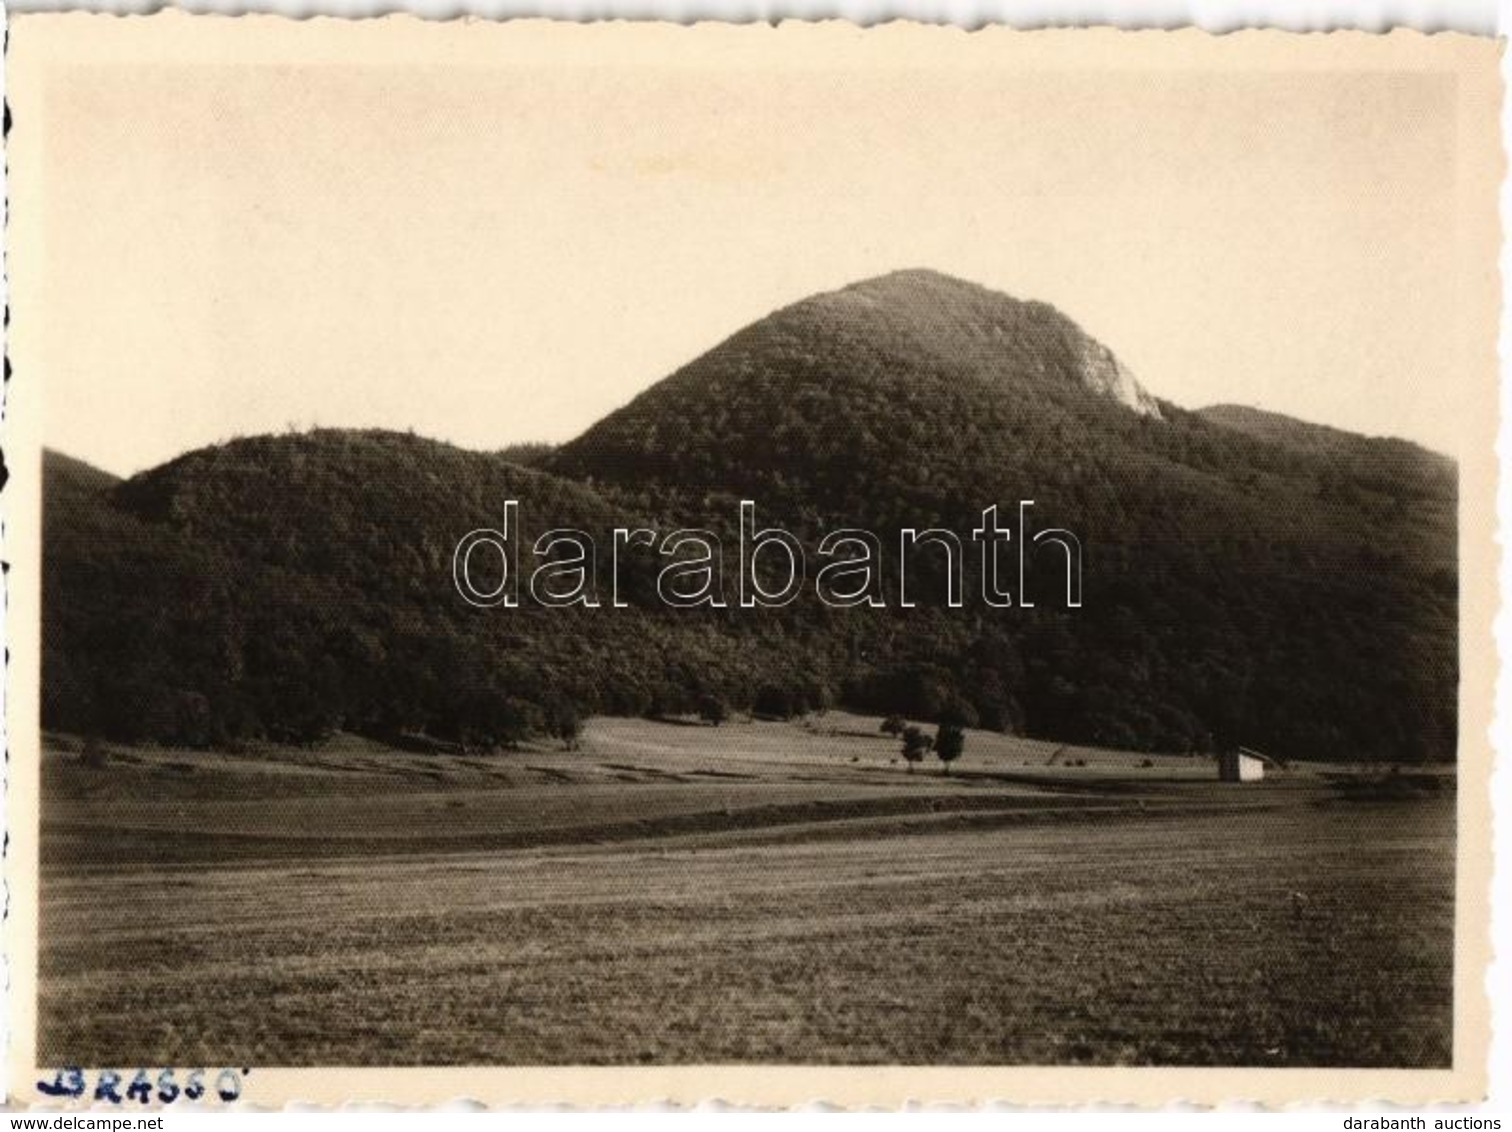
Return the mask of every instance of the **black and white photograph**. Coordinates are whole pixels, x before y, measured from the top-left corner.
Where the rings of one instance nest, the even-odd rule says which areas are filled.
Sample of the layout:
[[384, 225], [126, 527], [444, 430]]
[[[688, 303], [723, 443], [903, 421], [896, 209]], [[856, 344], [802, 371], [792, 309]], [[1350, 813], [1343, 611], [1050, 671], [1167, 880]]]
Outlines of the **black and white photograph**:
[[580, 1067], [591, 1097], [643, 1098], [636, 1073], [664, 1072], [651, 1098], [786, 1103], [781, 1066], [857, 1071], [843, 1087], [806, 1077], [799, 1094], [903, 1103], [914, 1071], [960, 1070], [940, 1100], [1473, 1100], [1485, 1091], [1493, 641], [1500, 44], [1471, 36], [958, 32], [948, 28], [231, 20], [173, 14], [13, 16], [9, 44], [8, 680], [13, 1095], [60, 1106], [343, 1099], [343, 1071], [391, 1069], [368, 1100], [573, 1101], [565, 1084], [511, 1086], [507, 1071]]

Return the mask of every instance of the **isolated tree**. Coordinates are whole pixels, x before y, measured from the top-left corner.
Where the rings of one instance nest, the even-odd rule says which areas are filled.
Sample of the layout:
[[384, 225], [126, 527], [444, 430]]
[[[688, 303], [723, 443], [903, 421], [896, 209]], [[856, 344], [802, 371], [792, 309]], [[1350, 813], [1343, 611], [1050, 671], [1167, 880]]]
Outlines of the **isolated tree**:
[[894, 736], [901, 736], [907, 726], [906, 721], [899, 715], [890, 713], [882, 722], [879, 730], [883, 733]]
[[717, 727], [728, 719], [729, 711], [724, 701], [716, 696], [710, 695], [702, 698], [699, 707], [700, 718], [713, 726]]
[[807, 694], [808, 708], [822, 718], [836, 703], [836, 696], [833, 688], [822, 682], [818, 682], [810, 687]]
[[92, 770], [102, 769], [107, 765], [108, 755], [104, 745], [98, 736], [93, 734], [88, 734], [84, 737], [79, 757], [80, 764]]
[[922, 761], [933, 745], [933, 740], [925, 734], [917, 726], [909, 726], [904, 729], [902, 736], [902, 754], [908, 765], [908, 772], [913, 774], [914, 764]]
[[548, 727], [552, 735], [562, 741], [564, 748], [568, 750], [574, 750], [578, 748], [583, 728], [582, 720], [576, 707], [569, 703], [558, 703], [552, 708], [548, 721]]
[[961, 756], [964, 750], [965, 736], [961, 727], [953, 724], [941, 724], [934, 739], [934, 752], [943, 764], [943, 773], [949, 775], [951, 763]]

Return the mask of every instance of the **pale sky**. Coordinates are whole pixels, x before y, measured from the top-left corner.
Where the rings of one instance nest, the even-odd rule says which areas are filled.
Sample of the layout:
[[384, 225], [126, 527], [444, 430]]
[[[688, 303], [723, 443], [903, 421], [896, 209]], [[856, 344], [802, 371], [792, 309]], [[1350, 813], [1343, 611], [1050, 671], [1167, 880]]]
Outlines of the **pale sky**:
[[513, 55], [498, 62], [313, 65], [263, 56], [255, 65], [66, 66], [49, 71], [45, 100], [17, 106], [16, 130], [41, 126], [44, 183], [45, 443], [122, 474], [234, 435], [316, 425], [395, 427], [485, 450], [525, 440], [564, 441], [749, 321], [808, 294], [900, 267], [929, 267], [1057, 306], [1113, 350], [1153, 394], [1189, 407], [1237, 401], [1371, 434], [1400, 435], [1454, 454], [1465, 413], [1463, 296], [1472, 247], [1456, 204], [1463, 175], [1454, 75], [1446, 72], [1024, 69], [990, 66], [793, 67], [776, 76], [742, 58], [635, 66]]

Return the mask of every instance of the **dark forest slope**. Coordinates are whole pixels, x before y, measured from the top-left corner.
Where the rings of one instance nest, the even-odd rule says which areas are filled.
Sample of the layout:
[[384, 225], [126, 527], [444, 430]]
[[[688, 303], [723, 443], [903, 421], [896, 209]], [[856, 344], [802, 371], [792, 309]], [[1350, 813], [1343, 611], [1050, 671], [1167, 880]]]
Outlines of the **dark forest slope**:
[[[1452, 757], [1456, 677], [1455, 483], [1452, 464], [1412, 446], [1217, 408], [1194, 414], [1150, 397], [1110, 353], [1058, 312], [929, 272], [903, 272], [799, 302], [739, 332], [554, 453], [532, 453], [535, 467], [398, 434], [328, 432], [247, 440], [193, 453], [118, 486], [48, 460], [45, 692], [50, 725], [195, 743], [257, 732], [311, 738], [337, 726], [388, 734], [418, 730], [490, 741], [572, 711], [680, 711], [713, 697], [778, 713], [832, 700], [923, 717], [953, 714], [1046, 737], [1175, 751], [1240, 740], [1288, 757], [1407, 759]], [[613, 525], [707, 526], [733, 548], [738, 500], [755, 499], [761, 523], [787, 526], [812, 550], [826, 528], [868, 527], [894, 548], [900, 526], [971, 531], [985, 506], [1034, 499], [1033, 525], [1070, 528], [1085, 548], [1085, 605], [1064, 609], [1056, 557], [1030, 554], [1030, 608], [986, 609], [972, 558], [965, 607], [835, 611], [809, 596], [782, 610], [670, 611], [654, 598], [655, 557], [624, 566], [627, 610], [477, 610], [451, 588], [451, 549], [468, 529], [499, 525], [504, 498], [519, 498], [527, 531], [579, 526], [608, 546]], [[920, 592], [941, 593], [937, 570], [919, 560]]]

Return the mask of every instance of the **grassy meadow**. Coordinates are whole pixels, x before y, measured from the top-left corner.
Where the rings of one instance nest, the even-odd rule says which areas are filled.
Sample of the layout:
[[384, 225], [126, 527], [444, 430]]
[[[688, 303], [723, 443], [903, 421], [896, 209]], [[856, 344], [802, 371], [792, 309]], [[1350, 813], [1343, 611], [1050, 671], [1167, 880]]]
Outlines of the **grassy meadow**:
[[577, 751], [537, 747], [485, 755], [408, 753], [345, 735], [320, 748], [254, 748], [235, 753], [110, 747], [101, 766], [69, 735], [44, 739], [39, 1052], [43, 1065], [272, 1065], [798, 1062], [886, 1064], [1180, 1064], [1270, 1066], [1448, 1066], [1451, 1052], [1454, 794], [1451, 786], [1389, 801], [1339, 788], [1350, 767], [1293, 769], [1244, 786], [1219, 784], [1211, 760], [1078, 749], [974, 731], [950, 775], [931, 759], [911, 775], [875, 719], [830, 712], [802, 723], [732, 722], [720, 727], [626, 719], [593, 719]]

